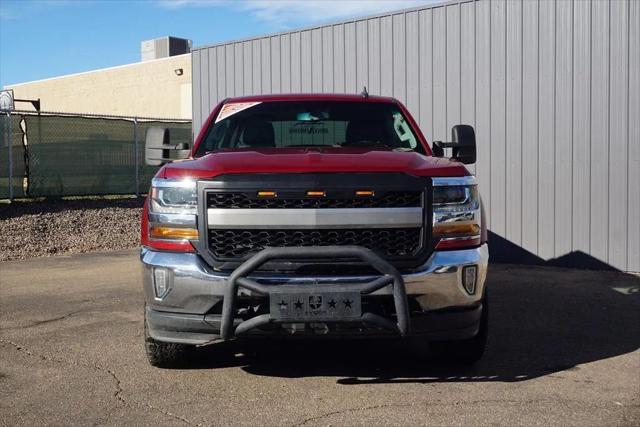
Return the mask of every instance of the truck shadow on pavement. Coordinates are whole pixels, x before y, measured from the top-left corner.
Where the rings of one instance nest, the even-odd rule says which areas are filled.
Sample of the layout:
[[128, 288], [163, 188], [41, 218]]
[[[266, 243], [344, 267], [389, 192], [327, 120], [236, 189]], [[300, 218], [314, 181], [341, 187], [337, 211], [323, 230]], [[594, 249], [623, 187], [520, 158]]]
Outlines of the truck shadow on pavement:
[[569, 269], [494, 265], [490, 270], [488, 281], [491, 310], [488, 348], [483, 359], [472, 367], [461, 367], [431, 357], [420, 356], [414, 345], [400, 341], [327, 341], [299, 342], [284, 341], [258, 342], [240, 342], [198, 349], [189, 364], [191, 369], [213, 368], [225, 366], [241, 366], [246, 372], [257, 375], [293, 378], [316, 376], [336, 377], [339, 384], [467, 382], [486, 381], [516, 382], [559, 373], [563, 371], [580, 369], [579, 365], [633, 352], [640, 347], [640, 277], [617, 272], [599, 272]]

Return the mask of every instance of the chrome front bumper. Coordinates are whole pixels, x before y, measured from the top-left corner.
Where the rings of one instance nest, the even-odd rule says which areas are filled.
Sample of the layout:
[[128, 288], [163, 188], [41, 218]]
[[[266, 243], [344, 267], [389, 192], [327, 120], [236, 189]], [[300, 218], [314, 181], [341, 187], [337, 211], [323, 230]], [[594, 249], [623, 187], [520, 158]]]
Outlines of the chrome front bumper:
[[[147, 306], [154, 311], [204, 315], [217, 303], [223, 299], [229, 275], [211, 270], [197, 254], [153, 251], [145, 248], [141, 252], [141, 259], [143, 266], [143, 285]], [[403, 275], [407, 294], [418, 302], [423, 310], [428, 311], [450, 308], [461, 308], [479, 305], [483, 295], [488, 262], [488, 248], [486, 244], [477, 248], [463, 250], [434, 252], [427, 262], [415, 272]], [[252, 276], [258, 283], [273, 284], [363, 283], [372, 280], [375, 276], [298, 277], [273, 274]], [[475, 264], [478, 268], [475, 292], [470, 296], [462, 285], [462, 267]], [[168, 289], [162, 297], [157, 299], [153, 283], [154, 269], [164, 269]], [[391, 285], [372, 293], [374, 295], [392, 295]], [[240, 295], [251, 295], [250, 291], [241, 288]]]

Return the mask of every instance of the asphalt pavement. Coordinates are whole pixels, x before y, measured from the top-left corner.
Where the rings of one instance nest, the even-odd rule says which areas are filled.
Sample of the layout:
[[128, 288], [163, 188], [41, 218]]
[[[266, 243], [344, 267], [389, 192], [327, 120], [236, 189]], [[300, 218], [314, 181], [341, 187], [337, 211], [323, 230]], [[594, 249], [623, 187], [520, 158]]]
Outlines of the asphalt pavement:
[[255, 343], [229, 343], [201, 348], [193, 354], [189, 369], [164, 370], [150, 367], [143, 352], [143, 304], [137, 253], [133, 251], [0, 262], [0, 425], [266, 425], [270, 426], [359, 425], [640, 425], [640, 277], [622, 273], [501, 265], [493, 265], [488, 276], [491, 307], [489, 346], [484, 359], [471, 369], [419, 357], [414, 349], [399, 342]]

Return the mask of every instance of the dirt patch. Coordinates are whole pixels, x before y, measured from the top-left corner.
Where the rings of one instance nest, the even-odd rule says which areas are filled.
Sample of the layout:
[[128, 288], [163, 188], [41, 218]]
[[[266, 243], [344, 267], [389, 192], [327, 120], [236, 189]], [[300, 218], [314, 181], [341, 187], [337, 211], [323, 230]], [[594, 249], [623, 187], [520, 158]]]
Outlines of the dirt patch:
[[140, 233], [140, 219], [144, 198], [127, 198], [123, 199], [78, 200], [63, 200], [28, 202], [17, 202], [0, 206], [0, 261], [66, 254], [135, 248], [139, 245]]

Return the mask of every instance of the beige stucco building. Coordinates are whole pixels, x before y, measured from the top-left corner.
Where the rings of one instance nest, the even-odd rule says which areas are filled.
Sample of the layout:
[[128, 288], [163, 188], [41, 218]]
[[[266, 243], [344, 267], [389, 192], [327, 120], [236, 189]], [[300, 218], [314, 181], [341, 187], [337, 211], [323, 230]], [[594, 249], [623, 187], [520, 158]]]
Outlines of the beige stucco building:
[[[6, 86], [5, 89], [13, 89], [15, 99], [41, 99], [41, 111], [47, 111], [147, 117], [191, 119], [191, 54], [184, 54], [92, 71]], [[32, 109], [30, 104], [16, 103], [16, 109]]]

